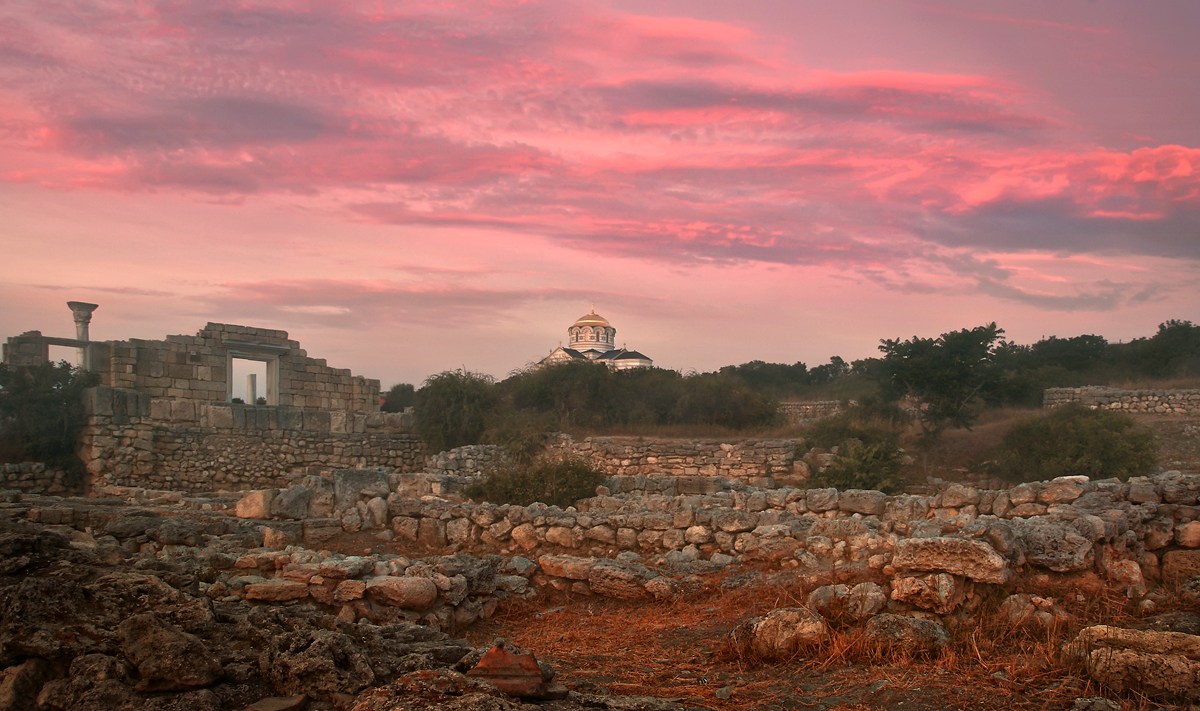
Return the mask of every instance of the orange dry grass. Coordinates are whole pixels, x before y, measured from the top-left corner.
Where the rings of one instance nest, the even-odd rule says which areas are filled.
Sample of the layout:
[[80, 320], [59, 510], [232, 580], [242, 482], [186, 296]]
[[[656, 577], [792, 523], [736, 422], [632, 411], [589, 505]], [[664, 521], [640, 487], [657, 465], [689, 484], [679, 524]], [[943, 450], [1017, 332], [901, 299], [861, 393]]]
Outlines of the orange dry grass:
[[[559, 682], [576, 691], [675, 698], [685, 705], [724, 709], [815, 708], [819, 702], [827, 709], [897, 708], [914, 709], [1063, 709], [1079, 696], [1097, 696], [1105, 693], [1062, 658], [1061, 649], [1085, 624], [1131, 624], [1127, 599], [1113, 594], [1088, 594], [1081, 602], [1067, 596], [1079, 588], [1072, 582], [1046, 583], [1028, 593], [1060, 599], [1076, 620], [1058, 629], [1029, 631], [1013, 628], [996, 613], [1003, 594], [984, 602], [967, 623], [950, 629], [955, 640], [943, 653], [913, 658], [884, 654], [866, 643], [860, 626], [837, 630], [823, 647], [790, 660], [767, 662], [729, 641], [729, 632], [745, 620], [779, 607], [802, 605], [808, 591], [798, 584], [721, 590], [717, 576], [708, 580], [709, 592], [697, 599], [672, 602], [628, 602], [592, 597], [549, 597], [511, 605], [496, 618], [469, 631], [474, 644], [482, 644], [500, 635], [551, 663], [559, 671]], [[1157, 708], [1147, 700], [1132, 695], [1121, 700], [1126, 711]]]

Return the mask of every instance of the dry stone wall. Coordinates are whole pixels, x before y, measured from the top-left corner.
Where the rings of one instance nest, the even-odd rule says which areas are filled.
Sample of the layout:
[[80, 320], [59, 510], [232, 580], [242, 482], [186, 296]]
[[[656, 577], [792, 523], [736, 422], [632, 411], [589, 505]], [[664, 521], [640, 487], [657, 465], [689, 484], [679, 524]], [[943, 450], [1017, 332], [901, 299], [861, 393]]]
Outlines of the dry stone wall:
[[549, 446], [551, 452], [568, 454], [591, 462], [611, 476], [634, 476], [652, 474], [671, 476], [723, 477], [752, 483], [770, 477], [790, 476], [797, 473], [795, 466], [796, 440], [735, 440], [731, 441], [692, 439], [688, 440], [627, 437], [590, 437], [578, 443], [568, 435], [558, 434]]
[[1053, 388], [1045, 390], [1043, 403], [1045, 408], [1052, 408], [1071, 403], [1078, 403], [1093, 409], [1113, 410], [1134, 413], [1188, 415], [1200, 415], [1200, 389], [1132, 390], [1126, 390], [1104, 387], [1080, 387], [1076, 388]]
[[311, 411], [291, 408], [220, 404], [152, 398], [145, 393], [101, 387], [90, 390], [84, 404], [89, 418], [81, 440], [81, 452], [88, 468], [90, 487], [122, 486], [185, 491], [239, 490], [284, 485], [305, 474], [308, 467], [383, 467], [401, 472], [421, 470], [426, 451], [422, 440], [403, 431], [407, 421], [402, 414]]
[[779, 402], [778, 410], [789, 424], [796, 424], [840, 414], [844, 405], [840, 401], [832, 400], [830, 401], [795, 402]]
[[20, 491], [25, 493], [57, 495], [75, 492], [79, 487], [67, 485], [71, 476], [60, 470], [49, 468], [43, 463], [27, 463], [0, 464], [0, 490]]

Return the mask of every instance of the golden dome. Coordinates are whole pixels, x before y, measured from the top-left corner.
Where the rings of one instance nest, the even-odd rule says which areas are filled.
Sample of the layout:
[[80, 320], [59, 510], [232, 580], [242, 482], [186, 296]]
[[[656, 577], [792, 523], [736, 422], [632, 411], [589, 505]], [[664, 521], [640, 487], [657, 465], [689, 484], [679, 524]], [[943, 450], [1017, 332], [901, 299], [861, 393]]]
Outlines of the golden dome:
[[583, 316], [574, 323], [574, 326], [598, 326], [611, 327], [611, 324], [605, 319], [594, 312], [594, 304], [590, 312], [590, 313]]

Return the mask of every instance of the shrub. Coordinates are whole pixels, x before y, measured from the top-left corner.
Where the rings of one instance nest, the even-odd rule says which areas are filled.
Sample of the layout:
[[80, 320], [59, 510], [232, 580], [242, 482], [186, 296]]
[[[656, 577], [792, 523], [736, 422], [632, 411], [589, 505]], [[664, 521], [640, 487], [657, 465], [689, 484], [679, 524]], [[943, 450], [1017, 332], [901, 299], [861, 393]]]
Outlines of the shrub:
[[997, 471], [1007, 478], [1020, 481], [1036, 481], [1071, 475], [1085, 475], [1093, 478], [1128, 477], [1148, 473], [1156, 464], [1156, 445], [1150, 433], [1134, 429], [1134, 420], [1126, 414], [1100, 410], [1091, 410], [1078, 404], [1056, 408], [1049, 414], [1030, 418], [1014, 425], [1006, 434], [996, 453]]
[[408, 383], [399, 383], [392, 386], [387, 392], [382, 403], [380, 408], [382, 412], [396, 413], [403, 412], [407, 407], [412, 406], [415, 396], [415, 389], [413, 385]]
[[75, 452], [79, 436], [86, 421], [82, 401], [83, 391], [100, 383], [98, 374], [79, 370], [64, 361], [57, 364], [49, 363], [27, 367], [9, 367], [0, 363], [0, 448], [6, 458], [16, 461], [35, 461], [68, 472], [68, 484], [78, 483], [83, 473], [82, 462]]
[[498, 404], [492, 380], [488, 375], [459, 370], [445, 372], [429, 377], [414, 396], [415, 425], [418, 433], [433, 451], [438, 452], [461, 446], [479, 443], [482, 435]]
[[538, 502], [563, 508], [574, 505], [579, 499], [594, 496], [596, 487], [604, 483], [605, 477], [604, 473], [585, 461], [575, 458], [542, 458], [525, 465], [509, 462], [499, 465], [484, 479], [469, 486], [465, 491], [467, 496], [497, 504], [527, 505]]
[[810, 478], [807, 485], [811, 488], [833, 487], [840, 490], [853, 489], [878, 490], [888, 494], [898, 492], [904, 484], [902, 472], [904, 463], [902, 452], [895, 442], [884, 441], [870, 444], [850, 444], [839, 447], [838, 457], [823, 471]]

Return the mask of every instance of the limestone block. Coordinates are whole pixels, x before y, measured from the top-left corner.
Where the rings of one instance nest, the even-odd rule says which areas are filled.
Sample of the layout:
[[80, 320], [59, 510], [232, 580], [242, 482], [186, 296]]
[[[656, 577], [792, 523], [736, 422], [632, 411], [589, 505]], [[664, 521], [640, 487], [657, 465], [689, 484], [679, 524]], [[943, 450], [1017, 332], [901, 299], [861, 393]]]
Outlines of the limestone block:
[[403, 540], [415, 542], [417, 539], [419, 528], [419, 521], [415, 518], [404, 516], [395, 516], [391, 522], [391, 530], [397, 537]]
[[596, 561], [591, 558], [583, 558], [574, 556], [558, 555], [543, 555], [538, 558], [538, 563], [545, 574], [563, 578], [578, 580], [588, 580], [592, 566]]
[[840, 493], [838, 500], [838, 508], [842, 511], [867, 515], [881, 515], [884, 511], [887, 495], [879, 491], [850, 489]]
[[519, 525], [512, 529], [510, 535], [514, 541], [525, 550], [530, 550], [536, 547], [539, 543], [536, 529], [531, 523], [527, 522]]
[[974, 487], [957, 484], [952, 484], [943, 491], [941, 495], [941, 507], [960, 508], [967, 505], [977, 505], [980, 501], [980, 492]]
[[1083, 537], [1069, 524], [1037, 518], [1012, 520], [1018, 544], [1025, 554], [1026, 560], [1030, 565], [1047, 568], [1056, 572], [1069, 572], [1090, 568], [1094, 559], [1091, 541]]
[[749, 625], [749, 635], [752, 650], [764, 659], [787, 659], [804, 650], [823, 644], [829, 638], [829, 629], [825, 619], [818, 614], [805, 608], [781, 608], [772, 611], [762, 618], [752, 620]]
[[235, 515], [240, 518], [249, 519], [269, 519], [272, 515], [271, 509], [272, 503], [279, 493], [278, 489], [266, 489], [251, 493], [237, 502], [235, 509]]
[[1200, 550], [1172, 550], [1163, 554], [1161, 560], [1162, 577], [1164, 584], [1172, 586], [1181, 586], [1191, 578], [1200, 574]]
[[1005, 584], [1012, 575], [1007, 559], [986, 542], [980, 540], [944, 537], [903, 539], [896, 544], [892, 563], [898, 571], [940, 571], [967, 577], [979, 582]]
[[273, 602], [279, 602], [309, 597], [308, 584], [300, 582], [277, 578], [258, 583], [246, 585], [244, 594], [244, 598], [248, 600], [261, 600]]
[[757, 527], [759, 516], [751, 512], [733, 509], [720, 510], [713, 515], [713, 523], [716, 528], [729, 533], [750, 531]]
[[401, 577], [391, 576], [380, 576], [367, 579], [365, 593], [380, 604], [408, 609], [425, 610], [437, 600], [438, 590], [433, 581], [426, 578], [405, 576]]
[[464, 518], [456, 518], [446, 522], [446, 536], [448, 544], [452, 546], [461, 546], [469, 543], [471, 537], [472, 523], [470, 519]]
[[864, 637], [870, 647], [898, 652], [917, 653], [935, 652], [947, 646], [951, 639], [949, 633], [937, 623], [927, 620], [892, 614], [880, 614], [870, 619], [864, 627]]
[[1037, 491], [1032, 485], [1025, 483], [1012, 488], [1008, 492], [1010, 503], [1015, 507], [1032, 503], [1036, 500]]
[[438, 519], [428, 518], [422, 518], [419, 522], [417, 539], [417, 543], [426, 548], [435, 550], [445, 548], [447, 544], [445, 523]]
[[233, 408], [229, 406], [209, 405], [206, 410], [206, 414], [208, 419], [207, 426], [220, 429], [230, 429], [234, 427], [234, 419]]
[[1087, 476], [1066, 476], [1056, 478], [1047, 484], [1038, 492], [1036, 501], [1049, 505], [1073, 502], [1082, 495], [1089, 480]]
[[1174, 538], [1177, 545], [1187, 548], [1200, 548], [1200, 521], [1192, 521], [1187, 523], [1181, 524], [1175, 527]]
[[1174, 539], [1174, 522], [1171, 518], [1159, 517], [1145, 522], [1143, 526], [1144, 536], [1143, 542], [1146, 550], [1158, 550], [1170, 544]]
[[647, 595], [643, 585], [649, 577], [644, 573], [632, 567], [613, 560], [596, 560], [589, 568], [587, 580], [591, 590], [594, 594], [621, 599], [638, 599]]
[[1146, 477], [1133, 477], [1128, 480], [1129, 486], [1128, 500], [1132, 503], [1161, 503], [1162, 499], [1159, 490], [1158, 484]]
[[1083, 629], [1077, 638], [1063, 650], [1066, 656], [1085, 660], [1090, 678], [1117, 693], [1132, 691], [1157, 699], [1169, 699], [1181, 696], [1190, 699], [1200, 699], [1200, 637], [1184, 633], [1135, 630], [1100, 625]]
[[128, 617], [117, 627], [122, 641], [121, 647], [125, 657], [136, 666], [141, 677], [139, 689], [143, 691], [166, 691], [192, 689], [208, 686], [221, 676], [222, 670], [220, 662], [201, 639], [161, 621], [149, 613]]
[[616, 544], [616, 532], [608, 525], [602, 524], [589, 528], [585, 533], [585, 537], [594, 540], [610, 545]]
[[270, 508], [271, 515], [282, 519], [302, 520], [308, 516], [310, 501], [312, 493], [306, 486], [296, 485], [279, 492], [272, 500]]
[[823, 489], [810, 489], [807, 491], [806, 500], [809, 510], [816, 512], [822, 512], [835, 509], [838, 505], [838, 493], [837, 489], [831, 488]]
[[388, 521], [388, 505], [386, 500], [381, 497], [377, 496], [370, 499], [366, 504], [370, 519], [369, 523], [372, 528], [379, 528], [385, 526]]
[[938, 614], [948, 614], [958, 607], [964, 599], [966, 591], [962, 578], [945, 573], [936, 573], [927, 575], [905, 576], [898, 576], [892, 580], [892, 599], [909, 603]]

